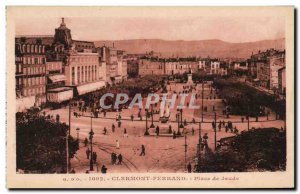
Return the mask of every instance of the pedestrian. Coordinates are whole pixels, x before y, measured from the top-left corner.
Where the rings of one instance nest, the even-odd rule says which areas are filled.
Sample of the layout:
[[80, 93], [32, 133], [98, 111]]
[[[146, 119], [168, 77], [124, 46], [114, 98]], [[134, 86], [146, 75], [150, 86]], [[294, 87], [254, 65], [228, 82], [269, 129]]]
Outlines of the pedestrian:
[[135, 120], [134, 119], [134, 117], [132, 113], [131, 115], [131, 121]]
[[234, 133], [237, 135], [239, 131], [236, 127], [235, 125], [234, 129]]
[[160, 130], [158, 125], [156, 128], [156, 135], [159, 136]]
[[88, 139], [86, 138], [85, 137], [84, 143], [85, 147], [86, 147], [88, 143]]
[[206, 132], [203, 137], [203, 140], [205, 147], [208, 147], [208, 134]]
[[115, 152], [114, 151], [111, 155], [111, 159], [112, 165], [115, 165], [117, 160], [117, 156]]
[[104, 127], [103, 132], [104, 136], [105, 135], [107, 134], [107, 130], [106, 127]]
[[118, 126], [120, 129], [121, 125], [121, 121], [118, 121]]
[[105, 165], [104, 164], [101, 168], [101, 173], [106, 174], [107, 173], [107, 169]]
[[96, 163], [97, 159], [97, 153], [95, 152], [93, 152], [93, 162]]
[[124, 128], [124, 132], [123, 136], [124, 138], [127, 137], [128, 139], [128, 136], [126, 128]]
[[120, 145], [118, 140], [116, 140], [116, 149], [120, 149]]
[[122, 164], [122, 160], [123, 158], [121, 154], [119, 154], [118, 157], [118, 164], [121, 165]]
[[220, 132], [221, 130], [221, 123], [219, 123], [218, 128]]
[[188, 173], [191, 173], [192, 171], [192, 167], [190, 163], [188, 163], [187, 167]]
[[176, 139], [176, 133], [177, 132], [173, 131], [173, 139]]
[[91, 152], [89, 148], [87, 148], [86, 151], [87, 159], [89, 159]]
[[145, 156], [145, 146], [143, 144], [141, 147], [141, 151], [140, 156], [143, 156], [141, 155]]

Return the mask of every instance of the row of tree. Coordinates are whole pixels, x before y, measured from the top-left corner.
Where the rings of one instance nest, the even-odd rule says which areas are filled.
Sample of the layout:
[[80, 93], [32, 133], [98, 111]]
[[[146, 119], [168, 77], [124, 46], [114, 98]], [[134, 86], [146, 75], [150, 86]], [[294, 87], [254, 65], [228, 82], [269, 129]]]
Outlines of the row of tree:
[[247, 85], [236, 80], [230, 79], [218, 78], [220, 79], [215, 79], [213, 84], [222, 98], [223, 98], [226, 104], [230, 106], [230, 114], [243, 115], [248, 115], [253, 117], [258, 116], [262, 116], [268, 114], [265, 107], [272, 109], [277, 114], [279, 118], [283, 119], [285, 116], [285, 99], [280, 99], [276, 96], [265, 93]]
[[[40, 113], [39, 109], [33, 109], [33, 108], [24, 113], [20, 112], [16, 114], [16, 147], [17, 165], [17, 169], [21, 169], [27, 173], [66, 173], [67, 160], [66, 151], [66, 139], [69, 127], [64, 123], [60, 123], [59, 120], [54, 119]], [[78, 140], [76, 140], [70, 136], [69, 139], [69, 155], [71, 159], [79, 148]]]

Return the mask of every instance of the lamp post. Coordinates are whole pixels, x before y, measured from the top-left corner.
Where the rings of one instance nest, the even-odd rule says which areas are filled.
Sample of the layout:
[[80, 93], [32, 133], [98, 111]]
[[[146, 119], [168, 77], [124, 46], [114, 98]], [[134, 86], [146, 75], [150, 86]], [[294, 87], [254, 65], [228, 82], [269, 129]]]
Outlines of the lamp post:
[[93, 171], [93, 157], [92, 159], [93, 153], [93, 143], [92, 142], [94, 133], [92, 127], [92, 118], [93, 118], [91, 115], [91, 131], [89, 133], [90, 137], [89, 135], [90, 143], [91, 152], [90, 155], [90, 171]]
[[144, 135], [147, 136], [151, 134], [149, 134], [148, 125], [148, 109], [145, 109], [146, 113], [146, 127]]
[[187, 168], [187, 145], [188, 147], [187, 142], [187, 132], [186, 131], [184, 132], [185, 136], [185, 142], [184, 147], [185, 145], [185, 151], [184, 149], [185, 153], [185, 171]]
[[67, 167], [66, 171], [67, 175], [69, 172], [69, 168], [70, 162], [69, 157], [70, 159], [69, 154], [69, 140], [68, 142], [69, 138], [69, 133], [67, 129], [66, 131], [66, 159]]
[[200, 112], [202, 112], [201, 117], [201, 122], [203, 122], [203, 118], [204, 104], [204, 80], [202, 80], [202, 103], [201, 107], [202, 111]]
[[178, 112], [178, 128], [177, 135], [180, 136], [181, 135], [180, 128], [180, 116]]
[[150, 128], [154, 128], [155, 126], [153, 122], [153, 104], [151, 104], [151, 123]]
[[198, 151], [199, 151], [198, 156], [198, 160], [197, 169], [199, 173], [201, 168], [201, 166], [200, 168], [201, 154], [201, 145], [202, 141], [201, 132], [201, 122], [199, 122], [199, 138], [198, 142], [199, 140], [198, 147]]
[[77, 134], [77, 139], [79, 143], [79, 134], [80, 128], [76, 128]]
[[183, 109], [178, 110], [180, 111], [180, 128], [184, 128], [183, 121]]

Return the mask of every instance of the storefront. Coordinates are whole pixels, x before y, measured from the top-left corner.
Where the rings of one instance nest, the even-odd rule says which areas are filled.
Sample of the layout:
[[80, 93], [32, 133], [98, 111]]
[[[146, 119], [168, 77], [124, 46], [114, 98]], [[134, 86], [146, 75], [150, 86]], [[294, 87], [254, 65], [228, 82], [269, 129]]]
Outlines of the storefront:
[[78, 86], [77, 85], [77, 89], [78, 95], [82, 95], [87, 93], [95, 91], [105, 87], [105, 81], [97, 81], [99, 82], [95, 82], [82, 85]]
[[59, 87], [61, 88], [49, 89], [47, 92], [47, 101], [51, 103], [60, 103], [69, 100], [73, 98], [73, 89], [69, 87]]

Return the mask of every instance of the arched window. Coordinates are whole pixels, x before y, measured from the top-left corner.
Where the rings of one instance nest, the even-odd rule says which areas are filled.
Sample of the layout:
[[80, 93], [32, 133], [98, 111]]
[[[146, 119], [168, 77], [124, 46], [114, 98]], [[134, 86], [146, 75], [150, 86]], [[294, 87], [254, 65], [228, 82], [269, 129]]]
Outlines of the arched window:
[[26, 51], [26, 45], [24, 43], [22, 46], [23, 49], [22, 50], [23, 53], [27, 52]]
[[27, 45], [27, 53], [30, 53], [30, 45]]

